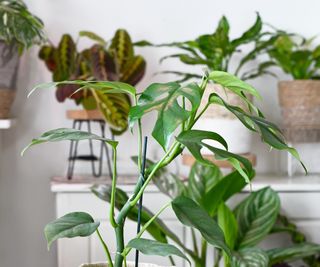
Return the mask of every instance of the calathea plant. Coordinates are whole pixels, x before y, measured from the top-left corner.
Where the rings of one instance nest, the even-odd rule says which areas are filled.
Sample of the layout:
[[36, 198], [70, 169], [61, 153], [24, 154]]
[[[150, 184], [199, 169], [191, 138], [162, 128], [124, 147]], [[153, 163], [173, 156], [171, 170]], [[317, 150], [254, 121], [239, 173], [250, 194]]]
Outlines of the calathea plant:
[[[179, 219], [183, 224], [199, 232], [206, 242], [222, 251], [230, 261], [233, 266], [237, 266], [233, 259], [239, 257], [229, 242], [218, 223], [194, 200], [186, 196], [180, 196], [167, 204], [152, 216], [149, 212], [143, 213], [143, 227], [134, 240], [124, 240], [125, 221], [135, 216], [138, 202], [149, 184], [163, 168], [167, 166], [187, 148], [199, 163], [212, 166], [212, 162], [202, 157], [201, 152], [202, 147], [208, 148], [218, 160], [227, 160], [238, 172], [236, 183], [250, 183], [253, 173], [252, 165], [247, 159], [228, 151], [228, 146], [223, 137], [214, 132], [196, 130], [192, 127], [210, 105], [222, 105], [231, 111], [250, 130], [259, 134], [263, 142], [276, 149], [288, 151], [299, 160], [299, 156], [294, 148], [288, 147], [278, 127], [264, 118], [261, 112], [245, 95], [249, 95], [260, 98], [257, 90], [250, 85], [225, 72], [214, 71], [205, 75], [200, 85], [193, 83], [182, 85], [175, 82], [150, 84], [139, 96], [133, 86], [119, 82], [90, 81], [58, 82], [52, 85], [57, 86], [67, 83], [79, 85], [83, 90], [89, 87], [104, 95], [110, 95], [124, 92], [133, 98], [134, 106], [130, 109], [129, 120], [132, 128], [136, 125], [138, 149], [138, 157], [137, 182], [133, 193], [128, 199], [117, 187], [117, 150], [118, 142], [101, 137], [87, 132], [62, 128], [49, 131], [32, 141], [28, 147], [38, 144], [57, 141], [90, 139], [104, 142], [113, 149], [113, 170], [112, 184], [110, 190], [110, 205], [109, 212], [111, 225], [115, 231], [117, 248], [113, 258], [106, 241], [101, 238], [99, 227], [99, 222], [95, 221], [89, 214], [82, 212], [70, 213], [48, 224], [45, 228], [45, 233], [49, 246], [58, 238], [81, 236], [88, 236], [96, 232], [105, 250], [108, 266], [120, 267], [125, 266], [126, 258], [133, 248], [139, 250], [143, 253], [164, 256], [177, 256], [188, 260], [193, 259], [199, 266], [203, 266], [200, 257], [188, 248], [166, 227], [158, 228], [162, 224], [158, 218], [162, 211], [171, 206]], [[157, 118], [151, 135], [163, 149], [163, 157], [148, 168], [147, 172], [143, 171], [142, 139], [143, 135], [142, 118], [153, 111], [157, 112]], [[214, 93], [210, 95], [207, 106], [200, 109], [200, 104], [206, 85], [209, 80], [222, 86], [238, 95], [250, 107], [247, 112], [238, 107], [231, 106]], [[151, 240], [141, 237], [145, 231], [149, 231], [156, 240]], [[207, 139], [221, 144], [223, 148], [218, 148], [207, 144]], [[178, 247], [168, 244], [168, 239], [173, 240], [185, 250], [185, 254]], [[185, 101], [190, 102], [190, 106], [184, 105]], [[116, 207], [120, 211], [115, 215]]]
[[[196, 233], [194, 229], [191, 229], [192, 245], [190, 249], [196, 257], [194, 261], [195, 266], [222, 266], [220, 261], [224, 258], [224, 266], [275, 266], [303, 259], [308, 266], [315, 267], [319, 262], [316, 256], [320, 254], [320, 245], [307, 242], [305, 237], [284, 215], [280, 214], [280, 200], [277, 193], [268, 187], [249, 194], [244, 200], [237, 204], [235, 208], [231, 209], [228, 204], [234, 195], [240, 192], [247, 184], [237, 170], [224, 176], [217, 166], [204, 165], [196, 162], [191, 169], [188, 179], [183, 183], [181, 179], [164, 168], [156, 173], [153, 179], [154, 183], [161, 191], [172, 199], [174, 210], [176, 206], [176, 199], [184, 197], [190, 198], [206, 212], [209, 217], [216, 221], [224, 233], [226, 243], [233, 251], [233, 257], [229, 259], [223, 256], [222, 250], [208, 247], [210, 243]], [[260, 249], [259, 245], [267, 236], [281, 232], [292, 235], [293, 243], [285, 247], [278, 247], [266, 250]], [[96, 185], [91, 189], [97, 196], [104, 200], [109, 201], [110, 187], [106, 185]], [[208, 257], [207, 252], [213, 249], [216, 253], [215, 263]], [[165, 225], [160, 224], [156, 226], [166, 234]], [[148, 168], [152, 168], [154, 162], [148, 161]], [[120, 195], [115, 202], [121, 203]], [[249, 178], [254, 179], [254, 172]], [[186, 249], [178, 243], [181, 248]]]
[[[159, 62], [172, 58], [176, 58], [186, 65], [199, 65], [211, 70], [217, 70], [230, 72], [244, 80], [252, 79], [265, 74], [273, 74], [268, 71], [271, 62], [263, 62], [256, 68], [248, 70], [244, 70], [245, 65], [251, 62], [266, 51], [263, 47], [257, 45], [258, 41], [266, 34], [262, 30], [263, 24], [260, 16], [258, 13], [254, 24], [240, 36], [234, 39], [230, 38], [230, 25], [228, 20], [224, 15], [220, 20], [216, 29], [213, 33], [202, 35], [193, 40], [156, 45], [161, 47], [165, 46], [179, 49], [179, 52], [163, 57]], [[193, 78], [201, 78], [200, 73], [190, 73], [175, 71], [166, 71], [163, 73], [172, 73], [181, 76], [181, 81], [189, 80]], [[142, 46], [151, 45], [148, 41], [142, 41], [135, 44]], [[249, 51], [245, 53], [240, 53], [245, 49], [249, 49]], [[233, 59], [237, 56], [237, 61]], [[236, 64], [236, 66], [231, 66], [232, 64]], [[239, 62], [239, 57], [241, 58]]]
[[[92, 39], [95, 43], [90, 47], [78, 52], [77, 44], [69, 34], [63, 35], [57, 47], [53, 45], [46, 45], [42, 47], [39, 53], [40, 59], [44, 60], [47, 67], [52, 73], [54, 82], [69, 80], [104, 81], [119, 81], [128, 83], [134, 85], [138, 83], [144, 75], [146, 63], [143, 57], [139, 55], [135, 55], [130, 35], [124, 29], [118, 29], [110, 42], [105, 41], [103, 38], [91, 32], [83, 31], [79, 33], [79, 37], [86, 37]], [[130, 100], [126, 94], [114, 94], [104, 95], [90, 87], [86, 87], [85, 90], [79, 90], [79, 85], [72, 83], [68, 84], [64, 83], [57, 86], [56, 95], [58, 101], [62, 102], [69, 98], [74, 99], [77, 104], [82, 104], [85, 109], [94, 109], [99, 108], [106, 120], [114, 131], [123, 132], [127, 127], [127, 118], [130, 107]]]

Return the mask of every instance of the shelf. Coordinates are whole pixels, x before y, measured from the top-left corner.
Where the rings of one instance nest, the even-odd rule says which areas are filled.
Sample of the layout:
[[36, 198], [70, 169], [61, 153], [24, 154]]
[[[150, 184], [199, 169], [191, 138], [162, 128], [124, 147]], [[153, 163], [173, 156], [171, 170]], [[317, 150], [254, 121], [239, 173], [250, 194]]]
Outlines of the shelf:
[[[278, 192], [320, 192], [320, 174], [300, 175], [289, 177], [284, 175], [274, 174], [257, 174], [252, 183], [252, 187], [253, 191], [269, 186]], [[83, 192], [90, 192], [90, 187], [95, 184], [110, 184], [111, 180], [107, 177], [95, 178], [83, 176], [78, 176], [70, 180], [69, 180], [64, 177], [55, 177], [51, 179], [51, 191], [55, 193], [70, 192], [68, 193]], [[128, 191], [132, 191], [136, 180], [136, 176], [130, 175], [120, 176], [117, 183]], [[148, 191], [159, 191], [154, 184], [150, 184], [148, 187]], [[250, 187], [248, 184], [243, 191], [246, 192], [250, 192]]]
[[7, 129], [11, 128], [14, 123], [14, 120], [10, 119], [0, 119], [0, 129]]

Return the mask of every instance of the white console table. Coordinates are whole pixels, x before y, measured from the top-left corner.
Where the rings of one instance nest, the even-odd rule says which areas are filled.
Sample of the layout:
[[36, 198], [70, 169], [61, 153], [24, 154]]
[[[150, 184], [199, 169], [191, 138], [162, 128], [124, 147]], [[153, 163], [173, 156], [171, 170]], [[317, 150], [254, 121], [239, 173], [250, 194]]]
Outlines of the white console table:
[[[257, 190], [266, 186], [270, 186], [279, 193], [281, 201], [281, 206], [284, 212], [292, 221], [296, 223], [301, 230], [305, 232], [310, 241], [316, 242], [320, 243], [320, 176], [282, 177], [271, 175], [258, 175], [253, 184], [253, 190]], [[56, 194], [56, 209], [57, 217], [63, 216], [64, 214], [75, 211], [84, 211], [89, 213], [96, 219], [101, 221], [101, 228], [103, 236], [113, 252], [115, 247], [113, 230], [110, 226], [106, 217], [108, 216], [108, 204], [99, 199], [90, 192], [90, 188], [94, 182], [99, 181], [106, 184], [108, 180], [87, 179], [85, 180], [78, 178], [71, 182], [61, 178], [53, 178], [51, 186], [51, 190]], [[89, 262], [104, 261], [105, 257], [97, 237], [94, 235], [88, 238], [65, 239], [58, 241], [58, 267], [77, 267], [82, 263]], [[158, 191], [154, 185], [150, 185], [144, 195], [144, 204], [153, 211], [157, 211], [160, 207], [169, 201], [167, 197]], [[188, 232], [177, 220], [172, 211], [168, 209], [160, 216], [170, 227], [187, 244], [189, 243]], [[120, 181], [120, 188], [129, 193], [133, 190], [134, 177]], [[126, 225], [126, 240], [135, 237], [136, 227], [136, 223], [129, 221]], [[268, 247], [275, 244], [280, 245], [284, 245], [290, 241], [283, 238], [278, 238], [276, 235], [262, 245]], [[142, 261], [170, 265], [166, 258], [141, 256]], [[249, 188], [245, 188], [243, 192], [235, 197], [231, 202], [235, 203], [249, 193]], [[182, 261], [176, 260], [177, 267], [185, 266]], [[128, 258], [133, 260], [133, 254]]]

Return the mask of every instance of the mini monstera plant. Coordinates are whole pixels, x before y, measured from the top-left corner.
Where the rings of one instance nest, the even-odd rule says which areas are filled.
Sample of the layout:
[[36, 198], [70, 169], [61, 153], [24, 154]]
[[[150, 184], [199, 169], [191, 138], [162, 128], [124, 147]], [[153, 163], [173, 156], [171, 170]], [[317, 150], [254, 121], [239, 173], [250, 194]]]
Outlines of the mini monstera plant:
[[[185, 64], [193, 66], [198, 65], [210, 70], [214, 70], [227, 71], [244, 80], [252, 79], [267, 74], [274, 75], [268, 70], [272, 63], [268, 61], [264, 61], [255, 68], [251, 69], [245, 68], [248, 64], [253, 62], [262, 54], [266, 53], [266, 47], [272, 40], [265, 41], [261, 46], [261, 39], [265, 40], [264, 36], [269, 34], [263, 31], [263, 23], [258, 13], [255, 23], [240, 36], [236, 38], [232, 39], [230, 35], [230, 25], [228, 20], [224, 15], [220, 20], [216, 29], [213, 33], [201, 35], [195, 39], [181, 42], [175, 42], [164, 44], [154, 45], [160, 47], [171, 47], [179, 50], [177, 52], [163, 57], [160, 62], [169, 59], [175, 58]], [[195, 78], [200, 79], [202, 74], [177, 71], [166, 71], [163, 73], [169, 73], [177, 75], [181, 77], [180, 81], [185, 81]], [[147, 41], [141, 41], [135, 45], [146, 46], [152, 45]]]
[[[93, 32], [83, 31], [79, 33], [79, 37], [86, 37], [92, 39], [95, 43], [90, 47], [79, 51], [77, 44], [69, 34], [63, 35], [58, 46], [50, 45], [46, 45], [42, 47], [39, 53], [39, 57], [44, 61], [47, 67], [52, 73], [52, 78], [54, 82], [69, 80], [102, 81], [120, 81], [135, 85], [140, 81], [144, 74], [146, 67], [146, 63], [144, 59], [141, 55], [135, 55], [130, 35], [124, 29], [118, 29], [109, 43]], [[63, 102], [68, 98], [74, 99], [76, 104], [80, 104], [86, 109], [100, 109], [104, 117], [113, 130], [121, 132], [127, 128], [127, 118], [131, 103], [129, 98], [124, 94], [120, 94], [104, 95], [90, 87], [86, 87], [85, 90], [79, 90], [79, 85], [74, 83], [57, 85], [56, 94], [58, 102]]]
[[[212, 248], [207, 240], [196, 233], [195, 229], [191, 229], [191, 244], [188, 248], [194, 256], [192, 260], [195, 266], [203, 267], [208, 266], [275, 266], [290, 266], [289, 263], [303, 260], [306, 266], [314, 267], [319, 266], [320, 245], [308, 242], [304, 234], [280, 212], [281, 203], [277, 192], [268, 187], [261, 189], [250, 194], [233, 208], [228, 204], [234, 195], [240, 192], [247, 184], [238, 171], [234, 171], [224, 176], [217, 166], [204, 165], [197, 162], [192, 167], [188, 179], [184, 182], [165, 167], [155, 174], [153, 181], [160, 191], [172, 199], [174, 208], [176, 198], [190, 198], [205, 211], [207, 215], [215, 221], [224, 233], [226, 245], [233, 250], [233, 258], [229, 258], [219, 249]], [[284, 247], [276, 247], [262, 250], [259, 245], [262, 241], [274, 233], [281, 233], [292, 238], [292, 243]], [[95, 185], [92, 189], [93, 193], [103, 200], [110, 202], [111, 187], [107, 185]], [[120, 191], [115, 202], [121, 205], [121, 197], [129, 198], [124, 191]], [[165, 234], [167, 226], [162, 222], [156, 226]], [[214, 249], [216, 257], [214, 262], [210, 259], [208, 252]], [[147, 170], [156, 164], [148, 159]], [[176, 243], [184, 251], [184, 245]], [[250, 181], [255, 177], [253, 172], [250, 177]], [[170, 240], [170, 233], [166, 236]], [[138, 162], [135, 156], [133, 161]], [[133, 216], [134, 221], [138, 218]]]
[[[113, 176], [109, 196], [110, 200], [109, 213], [110, 224], [114, 230], [116, 237], [116, 251], [111, 251], [107, 240], [103, 240], [99, 228], [100, 223], [90, 215], [84, 212], [73, 212], [55, 220], [45, 227], [45, 235], [49, 246], [59, 238], [70, 238], [78, 236], [88, 236], [96, 233], [99, 237], [106, 254], [106, 266], [121, 267], [126, 265], [127, 256], [133, 248], [145, 254], [170, 257], [177, 256], [189, 261], [194, 260], [198, 266], [203, 266], [200, 257], [191, 250], [167, 227], [157, 227], [162, 224], [158, 217], [166, 208], [172, 207], [181, 223], [199, 232], [204, 240], [211, 246], [215, 247], [224, 253], [233, 266], [238, 266], [236, 259], [245, 261], [247, 266], [254, 266], [256, 257], [242, 257], [229, 242], [228, 232], [224, 233], [222, 227], [193, 199], [187, 196], [179, 196], [165, 205], [153, 214], [148, 211], [141, 211], [141, 222], [143, 226], [135, 238], [128, 240], [124, 239], [125, 224], [128, 219], [135, 218], [138, 214], [137, 206], [146, 188], [162, 169], [183, 153], [184, 149], [188, 149], [199, 163], [210, 167], [214, 164], [201, 155], [201, 149], [205, 147], [210, 150], [217, 160], [227, 160], [239, 174], [234, 181], [238, 183], [250, 183], [253, 173], [253, 167], [247, 159], [228, 151], [228, 145], [222, 136], [214, 132], [196, 130], [192, 127], [210, 105], [221, 105], [229, 110], [250, 130], [260, 135], [262, 142], [275, 149], [288, 151], [299, 160], [299, 156], [294, 148], [288, 147], [278, 127], [274, 124], [267, 121], [260, 110], [245, 95], [261, 98], [256, 89], [236, 77], [225, 72], [214, 71], [203, 76], [201, 84], [193, 83], [182, 85], [175, 82], [150, 84], [141, 94], [137, 94], [136, 89], [131, 85], [119, 82], [90, 81], [62, 82], [53, 85], [72, 84], [79, 85], [84, 90], [89, 87], [106, 96], [125, 93], [132, 98], [134, 105], [130, 110], [129, 117], [130, 128], [135, 131], [138, 145], [137, 158], [137, 182], [132, 195], [127, 198], [117, 187], [117, 170], [118, 144], [117, 140], [111, 140], [86, 132], [73, 129], [62, 128], [49, 131], [32, 141], [27, 148], [38, 144], [68, 140], [76, 140], [90, 139], [104, 142], [113, 149]], [[157, 112], [157, 117], [154, 122], [152, 136], [162, 149], [163, 153], [162, 157], [145, 171], [146, 156], [143, 149], [142, 140], [144, 134], [143, 117], [151, 112]], [[200, 107], [201, 99], [205, 96], [204, 91], [209, 80], [216, 83], [240, 96], [249, 108], [245, 111], [238, 107], [230, 105], [213, 92], [209, 97], [206, 107]], [[154, 240], [143, 238], [144, 231], [149, 231]], [[220, 144], [222, 148], [206, 143], [210, 140]], [[170, 239], [182, 248], [184, 252], [176, 246], [169, 244]], [[223, 186], [219, 192], [223, 192], [227, 187]], [[119, 210], [116, 216], [115, 208]]]

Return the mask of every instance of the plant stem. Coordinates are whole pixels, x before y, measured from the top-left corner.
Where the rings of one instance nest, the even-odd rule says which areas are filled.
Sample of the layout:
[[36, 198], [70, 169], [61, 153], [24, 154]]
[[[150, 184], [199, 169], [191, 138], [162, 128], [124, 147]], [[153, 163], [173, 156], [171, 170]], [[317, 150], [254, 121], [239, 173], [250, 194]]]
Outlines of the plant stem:
[[116, 185], [117, 183], [117, 151], [115, 147], [113, 147], [113, 168], [112, 187], [111, 191], [110, 210], [110, 222], [114, 229], [115, 228], [117, 227], [117, 223], [116, 223], [114, 214], [115, 206]]
[[207, 247], [207, 242], [206, 240], [202, 238], [201, 245], [202, 243], [201, 248], [201, 260], [204, 267], [206, 264]]
[[123, 224], [118, 224], [118, 225], [115, 229], [117, 245], [117, 251], [116, 253], [114, 266], [117, 267], [122, 267], [123, 261], [124, 261], [124, 257], [122, 254], [122, 253], [124, 249], [124, 224], [122, 223]]
[[[140, 231], [136, 236], [135, 238], [140, 238], [142, 235], [153, 222], [154, 220], [158, 218], [161, 213], [167, 208], [170, 206], [171, 206], [171, 202], [169, 202], [160, 209], [148, 222], [144, 224], [144, 225]], [[125, 254], [122, 256], [127, 256], [130, 252], [132, 248], [130, 248], [126, 247], [123, 254]]]
[[191, 233], [192, 239], [194, 250], [194, 251], [198, 256], [199, 251], [197, 243], [196, 235], [194, 230], [195, 229], [191, 228]]
[[107, 257], [108, 263], [110, 267], [113, 267], [113, 263], [111, 257], [110, 252], [100, 233], [98, 229], [96, 231], [100, 241], [103, 246], [105, 252]]
[[[138, 119], [138, 163], [139, 173], [141, 173], [142, 169], [141, 171], [142, 163], [142, 130], [141, 119]], [[135, 105], [137, 105], [138, 99], [137, 101], [137, 96], [135, 96]]]

